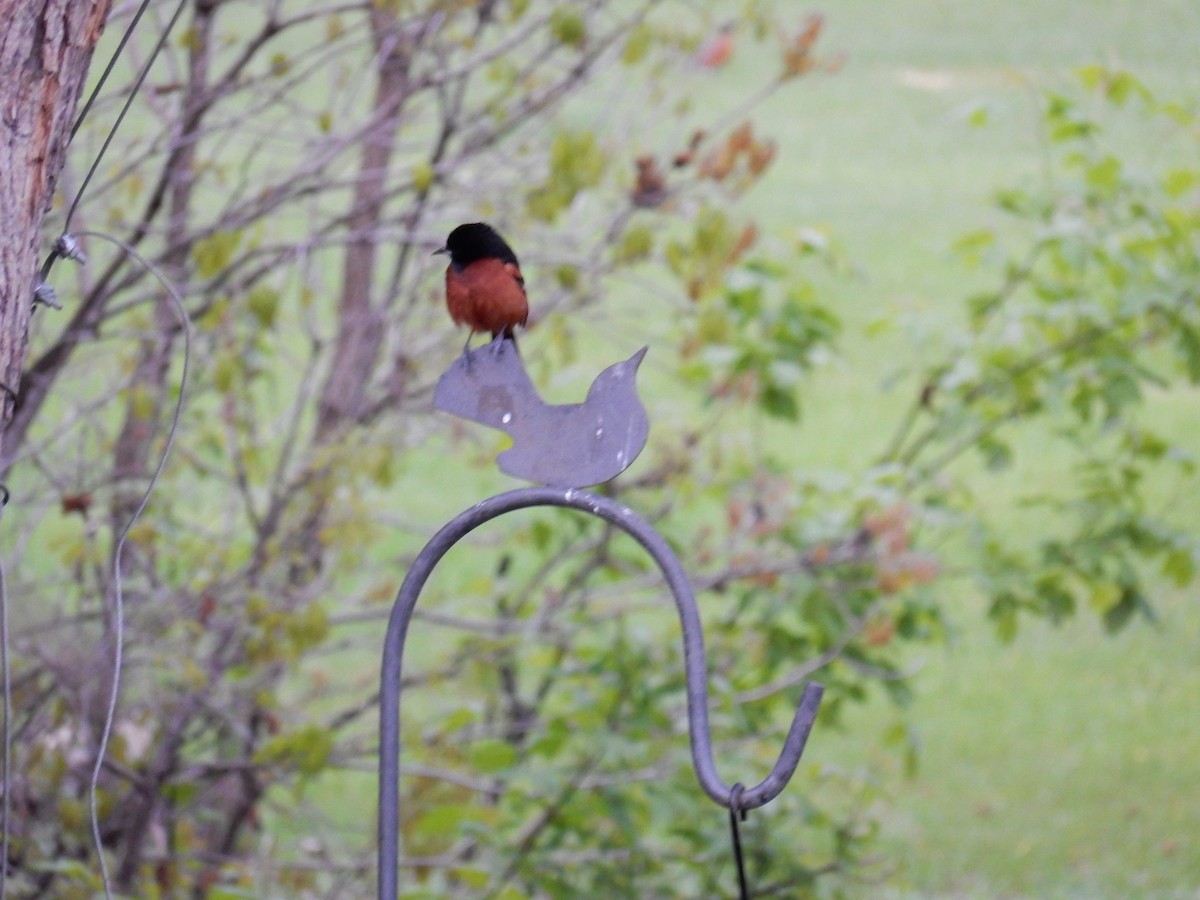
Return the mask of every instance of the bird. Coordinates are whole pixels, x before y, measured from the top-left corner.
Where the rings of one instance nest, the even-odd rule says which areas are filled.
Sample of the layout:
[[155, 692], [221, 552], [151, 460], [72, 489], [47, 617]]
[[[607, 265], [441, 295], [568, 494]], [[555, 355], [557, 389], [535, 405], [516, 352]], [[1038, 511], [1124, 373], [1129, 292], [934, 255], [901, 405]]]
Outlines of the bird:
[[490, 332], [497, 347], [503, 339], [515, 341], [514, 328], [526, 325], [529, 310], [525, 284], [516, 254], [500, 234], [486, 222], [462, 223], [449, 233], [444, 246], [434, 251], [434, 255], [449, 254], [450, 261], [445, 273], [446, 305], [455, 325], [467, 325], [469, 329], [464, 355], [469, 349], [471, 337], [477, 332]]

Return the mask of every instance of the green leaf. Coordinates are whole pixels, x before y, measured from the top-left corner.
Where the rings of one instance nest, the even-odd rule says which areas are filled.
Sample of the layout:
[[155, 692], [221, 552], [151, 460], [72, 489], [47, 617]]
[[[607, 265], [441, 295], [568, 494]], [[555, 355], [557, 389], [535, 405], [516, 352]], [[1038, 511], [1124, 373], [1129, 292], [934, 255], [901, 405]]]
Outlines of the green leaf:
[[1182, 322], [1178, 322], [1176, 336], [1179, 349], [1183, 357], [1188, 379], [1193, 384], [1200, 383], [1200, 334], [1195, 330]]
[[206, 238], [197, 241], [192, 250], [192, 255], [197, 268], [197, 274], [202, 278], [210, 278], [222, 272], [229, 264], [241, 240], [241, 231], [218, 231]]
[[1008, 444], [992, 436], [985, 436], [977, 443], [977, 449], [984, 458], [984, 464], [990, 471], [1000, 471], [1010, 467], [1013, 459], [1012, 449]]
[[897, 720], [885, 730], [882, 740], [883, 745], [899, 749], [903, 752], [905, 775], [910, 778], [916, 777], [919, 772], [919, 763], [921, 743], [919, 733], [913, 724], [905, 720]]
[[269, 329], [274, 325], [280, 301], [278, 292], [266, 285], [260, 285], [252, 290], [246, 300], [247, 307], [262, 328]]
[[800, 407], [794, 391], [773, 383], [768, 383], [761, 389], [759, 400], [760, 405], [768, 415], [790, 421], [798, 421], [800, 416]]
[[602, 180], [608, 165], [608, 156], [598, 141], [595, 132], [588, 130], [565, 130], [557, 133], [552, 140], [549, 156], [550, 171], [545, 182], [529, 191], [526, 198], [527, 207], [532, 215], [544, 221], [551, 222], [569, 206], [580, 192], [597, 186]]
[[1086, 178], [1088, 185], [1104, 196], [1110, 196], [1115, 192], [1121, 181], [1122, 164], [1115, 156], [1109, 155], [1091, 164], [1088, 168]]
[[1099, 64], [1089, 64], [1076, 68], [1075, 73], [1080, 81], [1087, 90], [1097, 90], [1106, 78], [1107, 74], [1107, 69]]
[[436, 171], [430, 161], [426, 160], [420, 160], [412, 164], [410, 171], [410, 175], [414, 189], [420, 192], [427, 191], [434, 183], [436, 176]]
[[291, 643], [294, 654], [298, 656], [307, 650], [319, 644], [328, 636], [330, 629], [328, 615], [323, 606], [318, 602], [313, 602], [284, 618], [284, 630]]
[[995, 203], [1002, 210], [1018, 215], [1025, 215], [1032, 211], [1034, 204], [1033, 199], [1025, 192], [1018, 189], [1003, 189], [996, 192], [995, 197]]
[[1018, 604], [1015, 596], [1008, 592], [1004, 592], [993, 598], [988, 613], [989, 618], [993, 621], [998, 636], [1004, 643], [1011, 643], [1015, 638], [1018, 632]]
[[580, 280], [580, 272], [578, 267], [573, 265], [560, 265], [554, 268], [554, 277], [559, 286], [569, 291], [578, 287]]
[[533, 545], [538, 551], [543, 552], [550, 546], [554, 536], [554, 529], [550, 523], [542, 519], [534, 521], [529, 530]]
[[1167, 195], [1173, 198], [1177, 198], [1189, 192], [1200, 183], [1200, 171], [1191, 168], [1183, 169], [1170, 169], [1162, 178], [1163, 189]]
[[976, 263], [981, 259], [984, 252], [994, 246], [996, 242], [996, 236], [994, 230], [986, 228], [968, 232], [956, 239], [951, 246], [953, 252], [962, 256], [972, 263]]
[[174, 782], [163, 785], [161, 790], [163, 797], [174, 804], [185, 805], [191, 802], [199, 793], [200, 789], [197, 784], [184, 782]]
[[1090, 598], [1090, 605], [1100, 613], [1105, 614], [1120, 602], [1121, 594], [1120, 588], [1110, 582], [1105, 581], [1092, 586], [1092, 590]]
[[479, 772], [486, 774], [494, 774], [510, 768], [518, 759], [517, 750], [509, 743], [499, 739], [486, 739], [474, 742], [470, 747], [469, 756], [471, 767]]
[[653, 44], [653, 32], [645, 22], [639, 22], [631, 31], [626, 39], [621, 56], [622, 63], [628, 66], [632, 66], [641, 62], [647, 55]]
[[1039, 579], [1036, 588], [1039, 597], [1050, 620], [1057, 623], [1071, 616], [1075, 610], [1075, 600], [1070, 591], [1066, 590], [1056, 576], [1051, 575]]
[[1196, 560], [1194, 552], [1189, 548], [1172, 549], [1165, 555], [1162, 565], [1162, 571], [1165, 576], [1171, 579], [1176, 586], [1183, 587], [1189, 584], [1195, 576]]
[[1111, 634], [1117, 633], [1125, 628], [1136, 613], [1140, 612], [1150, 617], [1151, 610], [1143, 594], [1134, 588], [1128, 587], [1121, 591], [1118, 601], [1107, 609], [1103, 617], [1104, 629]]
[[1152, 95], [1142, 82], [1126, 70], [1114, 73], [1109, 73], [1105, 87], [1106, 98], [1115, 105], [1122, 106], [1131, 98], [1135, 98], [1145, 101], [1152, 101]]
[[460, 707], [452, 712], [441, 722], [440, 729], [443, 734], [449, 734], [474, 723], [478, 720], [478, 713], [469, 707]]
[[1102, 395], [1107, 409], [1106, 418], [1111, 420], [1119, 417], [1123, 409], [1138, 402], [1141, 398], [1141, 392], [1137, 381], [1128, 374], [1121, 372], [1112, 375], [1106, 379], [1102, 388]]
[[475, 812], [473, 807], [467, 804], [449, 803], [430, 807], [421, 812], [413, 830], [425, 840], [434, 840], [454, 837], [459, 833], [464, 822], [469, 821]]
[[464, 885], [477, 890], [485, 887], [489, 884], [491, 877], [487, 871], [479, 868], [463, 867], [452, 870], [455, 878], [460, 880]]
[[320, 725], [306, 725], [295, 731], [276, 735], [263, 745], [253, 757], [257, 763], [280, 763], [290, 766], [303, 775], [312, 776], [318, 774], [325, 769], [333, 749], [333, 733]]
[[555, 40], [562, 44], [578, 48], [585, 43], [587, 36], [587, 26], [582, 14], [578, 11], [566, 6], [557, 6], [551, 16], [550, 21], [550, 31]]
[[726, 299], [731, 308], [738, 312], [743, 323], [752, 320], [760, 315], [762, 309], [763, 289], [759, 283], [750, 283], [738, 289], [727, 289], [725, 293]]
[[618, 263], [632, 263], [649, 257], [653, 250], [654, 242], [653, 231], [646, 225], [634, 225], [627, 229], [613, 251], [614, 261]]

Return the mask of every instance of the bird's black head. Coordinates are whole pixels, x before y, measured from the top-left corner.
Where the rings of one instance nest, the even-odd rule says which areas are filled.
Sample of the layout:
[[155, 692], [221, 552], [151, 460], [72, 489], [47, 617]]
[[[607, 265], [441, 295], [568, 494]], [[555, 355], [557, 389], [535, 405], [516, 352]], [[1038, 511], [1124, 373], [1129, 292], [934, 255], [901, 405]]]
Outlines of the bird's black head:
[[462, 267], [481, 259], [496, 258], [504, 262], [520, 266], [516, 255], [502, 237], [489, 224], [479, 222], [459, 225], [448, 236], [445, 246], [434, 253], [448, 253], [454, 266]]

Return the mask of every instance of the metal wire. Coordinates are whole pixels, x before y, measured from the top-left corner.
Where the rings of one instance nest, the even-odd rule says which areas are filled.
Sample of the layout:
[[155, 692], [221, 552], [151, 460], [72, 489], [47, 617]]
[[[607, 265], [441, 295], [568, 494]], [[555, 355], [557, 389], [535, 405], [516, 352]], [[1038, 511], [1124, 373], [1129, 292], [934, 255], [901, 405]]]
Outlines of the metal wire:
[[[138, 76], [114, 123], [111, 127], [69, 206], [64, 220], [63, 231], [65, 237], [69, 237], [71, 222], [84, 193], [145, 80], [151, 68], [183, 10], [187, 0], [181, 0]], [[116, 62], [149, 4], [149, 0], [143, 0], [140, 5], [74, 124], [69, 135], [68, 144], [73, 140], [114, 67]], [[55, 262], [65, 254], [61, 237], [43, 263], [39, 276], [39, 287], [46, 283]]]
[[[130, 108], [156, 59], [183, 10], [186, 0], [180, 0], [174, 13], [159, 38], [136, 80], [115, 121], [84, 178], [66, 215], [63, 231], [68, 233], [73, 215], [82, 196]], [[127, 28], [120, 42], [72, 129], [70, 137], [73, 139], [141, 17], [148, 5], [149, 0], [143, 0], [137, 12]]]
[[748, 900], [749, 896], [748, 883], [745, 868], [745, 863], [740, 833], [739, 821], [744, 821], [747, 814], [746, 810], [741, 807], [741, 798], [744, 788], [741, 783], [736, 783], [731, 789], [730, 803], [728, 812], [731, 832], [731, 837], [738, 880], [740, 900]]
[[191, 322], [181, 296], [178, 291], [159, 269], [141, 255], [129, 244], [115, 237], [99, 232], [84, 232], [83, 234], [112, 242], [138, 262], [160, 282], [173, 301], [180, 318], [184, 342], [179, 394], [158, 463], [135, 510], [121, 532], [115, 545], [113, 559], [113, 583], [114, 627], [113, 674], [105, 719], [88, 788], [89, 813], [93, 842], [99, 862], [105, 898], [112, 900], [113, 895], [99, 827], [98, 802], [98, 785], [114, 724], [119, 696], [124, 647], [124, 605], [121, 560], [128, 536], [147, 506], [153, 491], [165, 468], [178, 428], [185, 400], [191, 356]]
[[821, 701], [823, 686], [813, 681], [806, 685], [780, 754], [771, 772], [758, 784], [748, 789], [727, 786], [719, 777], [714, 764], [708, 713], [707, 671], [700, 620], [690, 581], [674, 552], [649, 523], [616, 501], [581, 490], [542, 487], [519, 489], [484, 500], [448, 522], [417, 555], [397, 595], [390, 615], [383, 652], [380, 698], [380, 764], [378, 815], [379, 850], [378, 863], [378, 900], [397, 900], [398, 884], [399, 826], [399, 738], [400, 692], [403, 649], [411, 617], [420, 592], [436, 565], [455, 543], [478, 526], [505, 513], [534, 506], [568, 507], [594, 515], [625, 531], [647, 550], [660, 568], [675, 601], [683, 634], [688, 716], [693, 764], [702, 789], [718, 805], [743, 811], [765, 805], [781, 793], [797, 767]]
[[86, 100], [73, 125], [68, 138], [68, 144], [73, 140], [90, 111], [106, 82], [123, 50], [149, 4], [149, 0], [144, 0], [139, 6], [116, 47], [96, 84]]

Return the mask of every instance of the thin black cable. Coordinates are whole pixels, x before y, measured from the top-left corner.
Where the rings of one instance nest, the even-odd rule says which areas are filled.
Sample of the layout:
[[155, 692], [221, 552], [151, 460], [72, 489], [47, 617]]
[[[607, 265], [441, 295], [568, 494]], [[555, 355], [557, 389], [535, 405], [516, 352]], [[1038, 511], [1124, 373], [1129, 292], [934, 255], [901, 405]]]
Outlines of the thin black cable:
[[[100, 145], [100, 150], [83, 180], [76, 192], [76, 197], [71, 203], [71, 208], [67, 210], [67, 216], [62, 228], [66, 233], [71, 231], [71, 218], [79, 204], [79, 200], [83, 198], [83, 192], [88, 189], [88, 183], [96, 172], [105, 153], [108, 149], [108, 145], [113, 143], [113, 138], [125, 119], [125, 114], [129, 112], [134, 100], [138, 95], [146, 78], [150, 73], [150, 69], [166, 44], [167, 39], [184, 9], [187, 0], [179, 0], [179, 6], [175, 6], [175, 11], [167, 24], [167, 28], [164, 28], [146, 63], [138, 74], [138, 78], [130, 91], [130, 96], [125, 97], [125, 103], [108, 133], [108, 137], [104, 138], [104, 143]], [[139, 8], [138, 13], [134, 18], [121, 41], [121, 47], [125, 47], [125, 42], [132, 33], [138, 19], [151, 0], [142, 0], [142, 7]], [[101, 84], [96, 84], [96, 90], [100, 90]], [[116, 58], [116, 54], [113, 54], [113, 62]], [[79, 122], [76, 122], [76, 127], [79, 128]], [[120, 53], [120, 46], [117, 53]]]
[[739, 886], [739, 900], [746, 900], [750, 897], [745, 867], [745, 863], [740, 833], [739, 821], [746, 821], [747, 811], [741, 808], [741, 798], [745, 787], [739, 782], [731, 786], [729, 798], [729, 817], [732, 842]]
[[98, 232], [83, 232], [83, 234], [109, 241], [123, 250], [159, 280], [173, 301], [180, 318], [184, 342], [179, 394], [158, 463], [134, 512], [122, 530], [114, 548], [113, 563], [114, 646], [113, 655], [113, 674], [106, 715], [88, 788], [89, 812], [93, 841], [100, 866], [105, 897], [112, 900], [113, 896], [99, 825], [98, 802], [98, 788], [100, 776], [115, 722], [124, 652], [124, 605], [121, 560], [128, 536], [147, 506], [153, 491], [165, 468], [179, 425], [184, 404], [191, 356], [191, 322], [181, 296], [176, 288], [156, 266], [148, 261], [126, 242], [107, 234]]
[[[183, 10], [186, 0], [180, 0], [172, 17], [160, 35], [153, 50], [142, 69], [123, 105], [121, 110], [80, 186], [66, 216], [63, 231], [69, 232], [69, 227], [73, 214], [98, 166], [138, 93], [156, 59]], [[144, 10], [150, 0], [143, 0], [141, 9]], [[127, 37], [136, 21], [136, 17], [127, 33]]]
[[149, 4], [149, 0], [143, 0], [118, 43], [98, 81], [90, 94], [71, 129], [68, 140], [68, 145], [72, 142], [112, 71], [125, 46]]
[[[84, 193], [145, 80], [151, 68], [183, 10], [187, 0], [181, 0], [138, 76], [115, 121], [87, 172], [68, 209], [63, 226], [63, 234], [69, 234], [71, 221]], [[69, 141], [73, 139], [92, 106], [132, 33], [149, 4], [150, 0], [143, 0], [137, 12], [127, 28], [118, 46], [84, 106], [71, 131]], [[59, 240], [47, 257], [40, 271], [39, 284], [45, 284], [56, 260], [64, 254]]]

